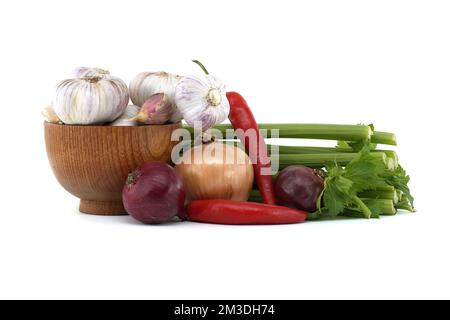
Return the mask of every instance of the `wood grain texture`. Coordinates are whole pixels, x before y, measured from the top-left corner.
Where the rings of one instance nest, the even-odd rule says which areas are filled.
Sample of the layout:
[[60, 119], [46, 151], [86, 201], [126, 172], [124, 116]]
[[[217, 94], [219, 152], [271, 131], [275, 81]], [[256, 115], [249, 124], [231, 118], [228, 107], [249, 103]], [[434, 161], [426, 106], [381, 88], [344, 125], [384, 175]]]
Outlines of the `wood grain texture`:
[[80, 211], [85, 213], [103, 215], [119, 215], [126, 214], [123, 207], [121, 194], [128, 174], [144, 162], [151, 161], [161, 161], [170, 163], [172, 149], [176, 143], [171, 141], [171, 135], [174, 130], [181, 127], [181, 124], [138, 126], [77, 126], [53, 124], [45, 122], [44, 127], [47, 153], [50, 164], [58, 181], [68, 192], [81, 199]]

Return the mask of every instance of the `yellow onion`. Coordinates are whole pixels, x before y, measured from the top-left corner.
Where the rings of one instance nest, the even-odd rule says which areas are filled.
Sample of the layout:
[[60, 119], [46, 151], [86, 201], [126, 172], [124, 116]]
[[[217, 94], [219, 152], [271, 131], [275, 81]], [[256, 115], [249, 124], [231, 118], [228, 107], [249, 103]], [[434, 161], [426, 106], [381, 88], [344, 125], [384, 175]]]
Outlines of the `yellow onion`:
[[194, 147], [185, 152], [176, 167], [177, 172], [181, 175], [186, 188], [188, 200], [215, 199], [221, 199], [243, 201], [248, 200], [253, 183], [253, 168], [250, 159], [244, 151], [231, 145], [215, 142], [211, 143], [205, 144]]

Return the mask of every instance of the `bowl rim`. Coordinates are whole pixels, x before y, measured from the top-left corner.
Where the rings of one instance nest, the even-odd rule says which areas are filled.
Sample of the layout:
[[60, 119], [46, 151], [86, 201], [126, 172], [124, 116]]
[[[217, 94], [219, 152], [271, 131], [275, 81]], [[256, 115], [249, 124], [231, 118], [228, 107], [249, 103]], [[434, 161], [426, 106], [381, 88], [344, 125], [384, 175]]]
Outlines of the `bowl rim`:
[[[44, 121], [44, 125], [47, 126], [63, 127], [78, 128], [86, 128], [86, 129], [90, 128], [94, 129], [109, 128], [153, 128], [162, 127], [177, 126], [181, 126], [182, 122], [164, 124], [154, 125], [153, 124], [149, 125], [146, 124], [133, 126], [122, 126], [100, 125], [75, 125], [67, 124], [53, 123], [46, 121]], [[124, 129], [120, 129], [118, 130], [122, 130]]]

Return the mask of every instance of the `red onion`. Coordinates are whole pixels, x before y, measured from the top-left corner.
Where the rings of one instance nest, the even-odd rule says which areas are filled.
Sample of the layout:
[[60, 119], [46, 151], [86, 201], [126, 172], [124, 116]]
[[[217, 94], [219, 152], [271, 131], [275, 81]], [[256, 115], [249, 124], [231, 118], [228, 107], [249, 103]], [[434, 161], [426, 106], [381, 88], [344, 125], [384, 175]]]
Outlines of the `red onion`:
[[277, 204], [310, 212], [316, 211], [317, 201], [324, 188], [324, 179], [320, 171], [299, 165], [290, 166], [281, 171], [277, 178], [275, 185], [275, 189]]
[[125, 186], [123, 190], [123, 202], [126, 210], [131, 216], [140, 221], [147, 224], [154, 224], [166, 222], [183, 213], [185, 198], [185, 190], [181, 179], [175, 169], [165, 163], [159, 162], [150, 162], [146, 163], [129, 175]]

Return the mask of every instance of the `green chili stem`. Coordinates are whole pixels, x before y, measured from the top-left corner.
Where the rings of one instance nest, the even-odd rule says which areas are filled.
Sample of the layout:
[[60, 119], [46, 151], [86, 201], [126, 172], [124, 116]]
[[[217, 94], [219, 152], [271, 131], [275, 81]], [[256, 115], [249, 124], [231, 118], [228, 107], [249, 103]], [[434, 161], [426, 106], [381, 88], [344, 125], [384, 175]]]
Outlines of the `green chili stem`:
[[204, 71], [206, 75], [209, 75], [209, 73], [205, 66], [198, 60], [192, 60], [192, 62], [193, 62], [199, 66], [200, 66], [200, 68]]

